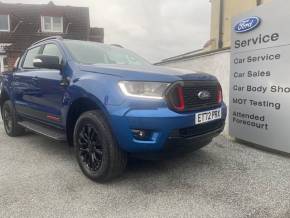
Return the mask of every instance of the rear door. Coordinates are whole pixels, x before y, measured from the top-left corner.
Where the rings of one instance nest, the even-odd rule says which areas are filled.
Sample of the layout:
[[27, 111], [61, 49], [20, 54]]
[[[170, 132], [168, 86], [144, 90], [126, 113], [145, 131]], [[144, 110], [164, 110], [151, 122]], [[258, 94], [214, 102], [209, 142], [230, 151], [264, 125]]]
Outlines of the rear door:
[[63, 60], [63, 54], [56, 44], [52, 43], [48, 43], [28, 50], [22, 61], [18, 71], [15, 72], [14, 76], [13, 85], [15, 100], [15, 105], [17, 112], [29, 118], [52, 124], [61, 126], [61, 111], [63, 99], [66, 88], [67, 87], [61, 86], [62, 76], [60, 70], [48, 69], [41, 69], [33, 67], [33, 59], [38, 55], [47, 55], [58, 56], [61, 63]]
[[41, 46], [37, 46], [30, 49], [25, 53], [21, 61], [19, 68], [13, 74], [13, 78], [12, 87], [14, 96], [15, 107], [18, 113], [24, 115], [34, 117], [38, 116], [34, 113], [39, 109], [36, 103], [36, 97], [41, 95], [41, 91], [38, 82], [37, 77], [40, 71], [40, 69], [35, 68], [33, 65], [33, 60], [36, 56], [40, 54], [41, 50]]

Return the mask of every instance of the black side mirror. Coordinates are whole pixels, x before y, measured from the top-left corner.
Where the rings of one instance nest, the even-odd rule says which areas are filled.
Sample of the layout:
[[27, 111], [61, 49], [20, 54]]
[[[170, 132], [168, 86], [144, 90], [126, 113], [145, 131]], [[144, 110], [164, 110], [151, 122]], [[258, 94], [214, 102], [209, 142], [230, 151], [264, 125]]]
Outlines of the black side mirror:
[[41, 68], [52, 69], [61, 70], [63, 66], [63, 65], [58, 62], [60, 62], [59, 57], [55, 56], [41, 55], [39, 55], [34, 58], [33, 63], [34, 67]]

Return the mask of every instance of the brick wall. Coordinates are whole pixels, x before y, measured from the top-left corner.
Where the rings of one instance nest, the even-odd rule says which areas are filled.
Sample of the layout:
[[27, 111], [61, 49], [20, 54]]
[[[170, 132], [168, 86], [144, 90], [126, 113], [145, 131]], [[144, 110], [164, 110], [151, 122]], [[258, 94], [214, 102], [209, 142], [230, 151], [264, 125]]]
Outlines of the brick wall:
[[[90, 28], [89, 12], [89, 8], [85, 7], [81, 7], [59, 6], [55, 5], [51, 2], [48, 4], [43, 5], [23, 4], [11, 4], [3, 3], [0, 1], [0, 14], [9, 15], [10, 19], [11, 32], [0, 32], [0, 43], [13, 44], [10, 46], [5, 48], [8, 66], [9, 69], [13, 68], [15, 61], [25, 49], [29, 47], [32, 43], [49, 36], [58, 35], [62, 36], [63, 38], [83, 40], [89, 40], [100, 42], [104, 42], [104, 30], [101, 28]], [[63, 17], [63, 33], [54, 33], [42, 32], [41, 25], [41, 16], [56, 16]]]

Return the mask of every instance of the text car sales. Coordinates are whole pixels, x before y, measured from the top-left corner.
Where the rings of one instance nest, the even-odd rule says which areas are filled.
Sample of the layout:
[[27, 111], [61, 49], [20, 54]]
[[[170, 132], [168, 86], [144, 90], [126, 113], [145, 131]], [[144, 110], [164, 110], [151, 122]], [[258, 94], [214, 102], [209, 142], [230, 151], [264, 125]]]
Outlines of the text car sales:
[[237, 72], [234, 73], [234, 78], [242, 78], [246, 77], [250, 78], [265, 77], [270, 77], [271, 75], [271, 71], [258, 70], [256, 71], [249, 70], [249, 71], [245, 73], [246, 72], [241, 73]]

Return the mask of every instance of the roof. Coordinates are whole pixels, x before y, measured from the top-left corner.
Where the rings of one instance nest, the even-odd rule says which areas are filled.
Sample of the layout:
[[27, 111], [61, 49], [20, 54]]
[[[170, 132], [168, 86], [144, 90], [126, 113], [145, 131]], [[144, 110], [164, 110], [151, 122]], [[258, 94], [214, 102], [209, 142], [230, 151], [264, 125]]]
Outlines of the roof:
[[194, 54], [198, 53], [203, 51], [203, 49], [199, 49], [197, 50], [196, 50], [185, 53], [175, 56], [167, 58], [162, 60], [162, 62], [165, 62], [177, 59], [183, 58], [191, 55]]
[[57, 39], [60, 40], [64, 39], [60, 36], [50, 36], [52, 37], [47, 37], [33, 43], [32, 45], [35, 45], [45, 41], [51, 40], [55, 39], [56, 41]]
[[200, 49], [189, 52], [179, 55], [165, 59], [164, 59], [159, 62], [155, 63], [155, 65], [160, 65], [174, 62], [186, 60], [201, 56], [208, 55], [219, 52], [224, 51], [230, 49], [229, 47], [225, 47], [225, 48], [214, 50], [208, 50]]

